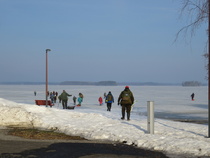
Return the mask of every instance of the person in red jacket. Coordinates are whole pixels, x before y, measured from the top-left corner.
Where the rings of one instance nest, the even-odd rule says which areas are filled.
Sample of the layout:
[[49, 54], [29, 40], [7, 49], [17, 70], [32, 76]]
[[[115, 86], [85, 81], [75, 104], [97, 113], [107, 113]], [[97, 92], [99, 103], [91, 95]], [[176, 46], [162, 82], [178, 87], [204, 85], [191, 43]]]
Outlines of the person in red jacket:
[[102, 97], [98, 97], [100, 98], [98, 100], [100, 105], [104, 104], [103, 103], [103, 101]]

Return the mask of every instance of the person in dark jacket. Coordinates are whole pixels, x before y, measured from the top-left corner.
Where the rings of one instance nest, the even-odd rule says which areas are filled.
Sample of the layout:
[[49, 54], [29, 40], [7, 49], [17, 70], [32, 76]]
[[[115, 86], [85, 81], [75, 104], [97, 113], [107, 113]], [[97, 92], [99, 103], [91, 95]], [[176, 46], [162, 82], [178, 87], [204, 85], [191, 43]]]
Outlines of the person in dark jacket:
[[107, 104], [107, 111], [111, 111], [112, 102], [113, 104], [114, 102], [114, 98], [111, 92], [110, 90], [106, 97], [105, 101]]
[[194, 98], [195, 94], [193, 93], [192, 92], [191, 97], [192, 101], [194, 101]]
[[67, 109], [68, 96], [72, 96], [73, 95], [69, 95], [64, 89], [62, 93], [58, 98], [59, 98], [59, 102], [61, 102], [62, 100], [63, 109]]
[[132, 92], [130, 91], [129, 86], [126, 86], [124, 90], [124, 91], [121, 92], [118, 99], [118, 105], [121, 104], [122, 110], [122, 118], [120, 119], [124, 120], [125, 118], [125, 109], [127, 113], [127, 120], [130, 120], [130, 115], [131, 107], [134, 102], [134, 97]]

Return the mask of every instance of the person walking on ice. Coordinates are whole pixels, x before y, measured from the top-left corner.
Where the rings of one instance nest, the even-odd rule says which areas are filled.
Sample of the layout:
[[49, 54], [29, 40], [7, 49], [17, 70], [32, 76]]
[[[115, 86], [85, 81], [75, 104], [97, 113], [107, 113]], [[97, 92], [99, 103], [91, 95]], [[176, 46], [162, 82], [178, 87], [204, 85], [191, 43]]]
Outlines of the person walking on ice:
[[105, 100], [107, 104], [107, 111], [111, 111], [112, 102], [113, 104], [114, 102], [114, 98], [110, 90], [109, 93], [107, 95]]
[[67, 109], [68, 96], [72, 96], [73, 95], [69, 95], [64, 89], [62, 93], [58, 98], [59, 98], [59, 102], [61, 102], [62, 100], [63, 109]]
[[122, 118], [120, 119], [124, 120], [125, 118], [125, 109], [127, 113], [127, 118], [128, 122], [130, 119], [130, 115], [131, 107], [134, 102], [134, 97], [132, 92], [130, 91], [129, 86], [126, 86], [124, 90], [124, 91], [121, 92], [118, 99], [118, 105], [121, 104], [122, 110]]
[[103, 103], [103, 101], [102, 97], [100, 97], [98, 98], [99, 104], [100, 105], [104, 104]]
[[73, 100], [75, 106], [76, 104], [76, 99], [77, 99], [74, 95]]
[[194, 98], [195, 94], [193, 93], [192, 92], [191, 97], [192, 101], [194, 101]]
[[78, 101], [78, 105], [76, 106], [81, 106], [81, 104], [83, 101], [84, 96], [83, 95], [82, 93], [79, 93], [79, 96], [77, 100]]

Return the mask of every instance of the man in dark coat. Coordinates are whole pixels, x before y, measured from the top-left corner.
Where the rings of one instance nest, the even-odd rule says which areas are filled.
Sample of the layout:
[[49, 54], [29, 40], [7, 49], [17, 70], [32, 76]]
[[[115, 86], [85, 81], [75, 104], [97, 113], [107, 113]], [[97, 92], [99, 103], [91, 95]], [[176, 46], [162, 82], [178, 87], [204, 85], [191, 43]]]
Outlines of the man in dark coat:
[[129, 86], [126, 86], [124, 90], [124, 92], [123, 90], [119, 96], [118, 101], [118, 105], [121, 104], [122, 110], [122, 118], [120, 119], [124, 120], [125, 118], [125, 109], [127, 113], [127, 120], [130, 120], [130, 115], [131, 107], [134, 102], [134, 97], [132, 92], [130, 91]]
[[59, 102], [61, 102], [62, 100], [63, 109], [67, 109], [68, 96], [72, 96], [73, 95], [69, 95], [64, 89], [62, 93], [58, 98], [59, 98]]
[[191, 97], [192, 101], [194, 101], [194, 98], [195, 94], [193, 93], [192, 92]]

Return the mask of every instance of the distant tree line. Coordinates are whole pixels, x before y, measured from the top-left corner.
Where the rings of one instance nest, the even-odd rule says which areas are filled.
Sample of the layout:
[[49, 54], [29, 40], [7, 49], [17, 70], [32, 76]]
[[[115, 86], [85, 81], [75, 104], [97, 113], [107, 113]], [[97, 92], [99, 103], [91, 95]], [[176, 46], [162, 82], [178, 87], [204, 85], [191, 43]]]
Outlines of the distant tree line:
[[101, 82], [96, 82], [96, 85], [111, 86], [116, 86], [117, 84], [117, 82], [113, 81], [99, 81]]
[[106, 86], [116, 86], [117, 84], [117, 82], [113, 81], [105, 81], [95, 82], [91, 82], [77, 81], [63, 81], [65, 82], [61, 82], [60, 85], [91, 85]]
[[196, 81], [186, 81], [182, 83], [182, 86], [201, 86], [202, 84], [200, 82]]

